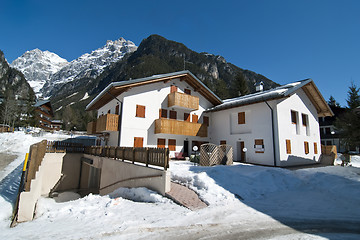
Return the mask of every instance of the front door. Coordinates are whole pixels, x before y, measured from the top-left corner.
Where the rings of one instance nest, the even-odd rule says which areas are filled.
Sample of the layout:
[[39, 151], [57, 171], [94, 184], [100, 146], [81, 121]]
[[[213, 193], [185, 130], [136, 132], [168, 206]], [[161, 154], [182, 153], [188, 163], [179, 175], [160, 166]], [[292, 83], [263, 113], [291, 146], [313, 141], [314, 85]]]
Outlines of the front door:
[[184, 157], [188, 157], [189, 155], [189, 142], [188, 141], [184, 141], [183, 154]]
[[237, 157], [239, 161], [240, 159], [240, 162], [246, 162], [246, 156], [244, 151], [243, 150], [245, 147], [244, 141], [239, 141], [241, 142], [237, 142]]

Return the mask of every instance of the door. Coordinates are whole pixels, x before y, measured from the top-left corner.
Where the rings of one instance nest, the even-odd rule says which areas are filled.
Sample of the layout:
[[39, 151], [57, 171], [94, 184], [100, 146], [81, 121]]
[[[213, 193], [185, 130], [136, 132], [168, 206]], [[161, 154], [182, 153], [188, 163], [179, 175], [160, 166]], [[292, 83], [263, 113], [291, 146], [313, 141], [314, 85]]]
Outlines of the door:
[[245, 147], [244, 141], [239, 141], [241, 142], [237, 142], [237, 155], [238, 161], [242, 162], [246, 162], [246, 154], [243, 150]]
[[183, 151], [183, 155], [184, 157], [188, 157], [189, 155], [189, 142], [185, 140], [184, 143]]

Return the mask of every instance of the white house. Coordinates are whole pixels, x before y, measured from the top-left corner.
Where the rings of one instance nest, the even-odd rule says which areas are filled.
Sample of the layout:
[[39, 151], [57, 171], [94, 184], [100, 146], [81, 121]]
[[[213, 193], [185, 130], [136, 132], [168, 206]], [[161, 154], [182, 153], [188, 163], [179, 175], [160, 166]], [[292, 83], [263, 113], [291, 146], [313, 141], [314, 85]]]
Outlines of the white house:
[[321, 152], [318, 117], [332, 115], [331, 110], [311, 79], [301, 81], [265, 91], [260, 88], [259, 92], [241, 97], [222, 101], [198, 79], [190, 71], [182, 71], [173, 73], [157, 75], [145, 78], [111, 83], [96, 97], [89, 104], [85, 110], [98, 110], [98, 120], [88, 124], [88, 133], [100, 133], [105, 140], [107, 145], [114, 146], [155, 147], [168, 147], [170, 151], [170, 157], [174, 157], [180, 151], [184, 157], [191, 153], [192, 146], [207, 142], [232, 145], [234, 150], [234, 160], [258, 164], [276, 166], [287, 166], [318, 162]]
[[239, 161], [272, 166], [285, 166], [307, 164], [318, 162], [321, 154], [321, 147], [318, 118], [320, 116], [331, 116], [333, 113], [311, 79], [301, 81], [285, 85], [266, 91], [261, 90], [255, 93], [232, 99], [224, 100], [222, 104], [212, 107], [205, 112], [210, 114], [211, 124], [209, 129], [211, 141], [217, 143], [225, 143], [233, 146], [234, 150], [234, 159]]
[[175, 153], [182, 152], [184, 156], [188, 155], [193, 145], [200, 145], [201, 143], [209, 141], [208, 133], [208, 129], [209, 118], [203, 115], [204, 110], [221, 103], [220, 99], [189, 71], [184, 71], [153, 76], [145, 78], [119, 82], [113, 82], [108, 86], [95, 98], [89, 104], [85, 110], [98, 110], [98, 119], [96, 123], [90, 123], [88, 126], [88, 132], [93, 133], [107, 133], [107, 145], [113, 146], [156, 147], [168, 147], [170, 151], [170, 156], [174, 157]]

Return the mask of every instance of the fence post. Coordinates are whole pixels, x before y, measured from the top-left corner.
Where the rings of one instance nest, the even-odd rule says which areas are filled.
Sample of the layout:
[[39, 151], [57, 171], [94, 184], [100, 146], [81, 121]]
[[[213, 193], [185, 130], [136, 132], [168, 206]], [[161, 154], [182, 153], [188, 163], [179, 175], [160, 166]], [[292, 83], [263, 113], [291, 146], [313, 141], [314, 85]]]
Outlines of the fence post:
[[149, 155], [149, 149], [150, 148], [146, 147], [146, 151], [145, 160], [146, 167], [148, 167]]
[[165, 159], [164, 164], [164, 171], [165, 169], [166, 171], [169, 166], [169, 148], [166, 148], [165, 153], [164, 161]]
[[136, 149], [134, 146], [133, 151], [133, 155], [132, 162], [134, 165], [135, 161], [135, 153], [136, 155], [135, 149]]

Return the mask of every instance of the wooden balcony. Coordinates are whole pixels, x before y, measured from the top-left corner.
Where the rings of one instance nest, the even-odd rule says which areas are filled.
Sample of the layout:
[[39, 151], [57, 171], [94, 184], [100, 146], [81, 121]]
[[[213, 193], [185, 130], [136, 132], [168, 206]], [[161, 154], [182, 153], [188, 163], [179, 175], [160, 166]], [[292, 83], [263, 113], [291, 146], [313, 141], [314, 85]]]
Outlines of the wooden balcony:
[[155, 122], [155, 134], [163, 133], [164, 134], [172, 134], [181, 135], [192, 136], [207, 137], [207, 125], [205, 124], [189, 122], [185, 121], [181, 121], [170, 119], [156, 119]]
[[89, 122], [87, 125], [87, 134], [96, 134], [96, 121], [92, 121], [94, 122]]
[[194, 110], [198, 110], [199, 108], [199, 98], [195, 96], [190, 95], [183, 93], [175, 92], [173, 92], [168, 95], [168, 107], [176, 107], [184, 109]]
[[118, 131], [118, 125], [119, 115], [113, 114], [107, 114], [98, 118], [96, 122], [96, 131], [97, 133], [104, 132], [114, 131]]

